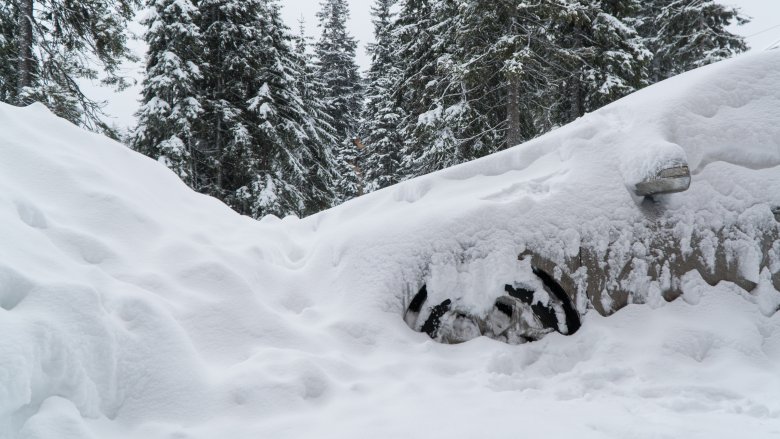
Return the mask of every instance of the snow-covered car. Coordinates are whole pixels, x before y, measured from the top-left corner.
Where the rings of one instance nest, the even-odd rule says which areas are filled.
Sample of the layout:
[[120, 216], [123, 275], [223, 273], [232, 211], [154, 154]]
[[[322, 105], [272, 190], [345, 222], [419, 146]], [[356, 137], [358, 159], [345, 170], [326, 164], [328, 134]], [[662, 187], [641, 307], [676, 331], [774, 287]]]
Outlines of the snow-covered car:
[[404, 319], [411, 328], [427, 333], [430, 337], [446, 343], [464, 342], [482, 335], [512, 343], [537, 340], [553, 330], [568, 335], [580, 328], [580, 311], [576, 305], [578, 297], [585, 297], [585, 303], [604, 315], [609, 315], [629, 304], [644, 301], [651, 295], [670, 301], [682, 295], [682, 277], [695, 272], [711, 285], [724, 281], [732, 282], [749, 293], [758, 289], [762, 270], [769, 270], [766, 276], [776, 290], [780, 290], [780, 274], [778, 270], [780, 243], [780, 208], [769, 204], [756, 208], [754, 214], [760, 221], [750, 218], [745, 222], [726, 225], [720, 224], [702, 234], [680, 236], [679, 232], [696, 212], [681, 217], [679, 211], [667, 215], [665, 195], [687, 190], [691, 178], [687, 165], [668, 166], [668, 162], [658, 166], [659, 171], [634, 185], [635, 196], [647, 197], [636, 204], [636, 210], [645, 217], [634, 223], [626, 222], [609, 231], [609, 235], [630, 240], [619, 242], [618, 250], [596, 239], [589, 240], [591, 246], [581, 246], [576, 254], [556, 260], [545, 256], [545, 250], [529, 247], [518, 256], [518, 273], [495, 300], [494, 306], [489, 311], [475, 314], [465, 309], [459, 309], [451, 297], [439, 303], [429, 304], [426, 285], [415, 294], [404, 314]]
[[[780, 134], [759, 124], [764, 117], [778, 117], [779, 109], [766, 102], [749, 101], [738, 94], [756, 86], [745, 71], [741, 79], [717, 77], [718, 65], [662, 84], [683, 91], [660, 107], [650, 104], [652, 90], [645, 90], [578, 121], [568, 127], [500, 155], [486, 159], [481, 166], [500, 167], [499, 156], [516, 166], [518, 156], [530, 155], [515, 180], [493, 194], [480, 198], [528, 204], [529, 214], [518, 208], [517, 215], [530, 217], [513, 236], [518, 252], [515, 272], [488, 286], [489, 292], [468, 291], [474, 286], [453, 285], [440, 288], [432, 299], [425, 283], [409, 301], [403, 318], [410, 327], [444, 343], [464, 342], [482, 335], [511, 343], [534, 341], [553, 331], [572, 335], [580, 326], [580, 316], [592, 308], [605, 317], [632, 303], [671, 301], [681, 296], [686, 277], [699, 276], [712, 286], [728, 280], [750, 294], [759, 294], [760, 285], [780, 291], [780, 173], [776, 169], [780, 155]], [[485, 295], [494, 299], [492, 307], [476, 306], [465, 297]], [[777, 312], [779, 300], [770, 298], [767, 312]], [[551, 155], [561, 161], [554, 163], [539, 164]], [[490, 170], [492, 174], [513, 173], [515, 169]], [[470, 166], [477, 175], [480, 164], [465, 165], [460, 173]], [[715, 81], [690, 82], [697, 75]], [[460, 263], [469, 271], [467, 259]]]

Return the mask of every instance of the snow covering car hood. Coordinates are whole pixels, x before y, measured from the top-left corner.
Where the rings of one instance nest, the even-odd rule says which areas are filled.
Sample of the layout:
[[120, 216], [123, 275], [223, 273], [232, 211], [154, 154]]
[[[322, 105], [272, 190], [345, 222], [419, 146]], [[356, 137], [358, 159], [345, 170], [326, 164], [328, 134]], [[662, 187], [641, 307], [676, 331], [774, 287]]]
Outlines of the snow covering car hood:
[[[373, 193], [312, 217], [253, 220], [238, 215], [216, 200], [193, 192], [161, 165], [103, 137], [80, 130], [38, 105], [22, 108], [0, 106], [0, 437], [48, 438], [175, 437], [445, 437], [515, 437], [517, 433], [595, 437], [730, 437], [736, 427], [752, 438], [777, 433], [780, 345], [778, 276], [780, 243], [765, 237], [779, 226], [772, 210], [780, 205], [780, 52], [772, 51], [715, 64], [654, 85], [524, 145]], [[477, 314], [489, 311], [505, 284], [523, 275], [518, 256], [525, 253], [567, 274], [584, 326], [572, 337], [554, 334], [536, 343], [513, 347], [482, 338], [457, 346], [442, 346], [408, 329], [401, 318], [413, 294], [426, 283], [432, 302], [451, 297], [458, 308]], [[660, 164], [684, 157], [692, 174], [691, 189], [647, 202], [634, 194], [634, 187]], [[697, 266], [673, 276], [649, 276], [648, 260], [672, 271], [676, 259], [694, 253]], [[664, 258], [652, 253], [659, 236], [672, 240], [677, 252]], [[706, 272], [721, 265], [733, 279], [710, 287]], [[574, 267], [584, 248], [593, 253], [592, 263]], [[681, 293], [684, 300], [666, 303]]]

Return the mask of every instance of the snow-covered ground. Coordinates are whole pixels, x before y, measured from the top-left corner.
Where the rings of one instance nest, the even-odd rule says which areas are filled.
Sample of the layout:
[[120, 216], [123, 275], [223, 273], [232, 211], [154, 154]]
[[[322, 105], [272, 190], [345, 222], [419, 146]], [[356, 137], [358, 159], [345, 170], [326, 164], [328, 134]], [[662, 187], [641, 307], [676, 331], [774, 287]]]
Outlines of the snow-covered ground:
[[[374, 193], [313, 217], [253, 221], [188, 188], [162, 166], [111, 141], [69, 125], [37, 105], [22, 109], [0, 106], [0, 438], [382, 438], [463, 437], [691, 438], [776, 437], [780, 434], [780, 297], [771, 280], [780, 270], [780, 241], [764, 265], [751, 247], [760, 232], [778, 226], [770, 208], [780, 205], [780, 51], [769, 51], [717, 64], [653, 86], [523, 146]], [[634, 278], [633, 304], [606, 318], [594, 311], [584, 295], [577, 295], [584, 326], [571, 337], [554, 333], [537, 342], [514, 346], [481, 337], [459, 345], [443, 345], [409, 329], [401, 318], [412, 294], [426, 282], [432, 299], [453, 298], [460, 308], [485, 313], [506, 284], [518, 276], [518, 255], [530, 246], [554, 259], [577, 253], [581, 245], [602, 246], [607, 254], [641, 260], [642, 229], [631, 229], [647, 215], [629, 189], [658, 157], [686, 157], [694, 177], [689, 190], [660, 200], [679, 240], [733, 226], [744, 232], [730, 240], [742, 274], [759, 286], [750, 293], [727, 281], [711, 288], [695, 270], [680, 278], [681, 299], [667, 304], [660, 295], [664, 286]]]

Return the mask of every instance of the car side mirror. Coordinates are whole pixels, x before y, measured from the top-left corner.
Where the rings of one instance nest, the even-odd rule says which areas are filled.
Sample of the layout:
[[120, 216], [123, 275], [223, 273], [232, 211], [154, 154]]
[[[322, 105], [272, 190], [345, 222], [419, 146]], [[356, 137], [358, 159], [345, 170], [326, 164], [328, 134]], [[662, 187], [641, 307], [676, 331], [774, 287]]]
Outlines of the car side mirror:
[[691, 180], [690, 168], [686, 165], [680, 165], [659, 170], [653, 175], [635, 185], [635, 194], [639, 196], [650, 196], [680, 192], [687, 190], [690, 186]]

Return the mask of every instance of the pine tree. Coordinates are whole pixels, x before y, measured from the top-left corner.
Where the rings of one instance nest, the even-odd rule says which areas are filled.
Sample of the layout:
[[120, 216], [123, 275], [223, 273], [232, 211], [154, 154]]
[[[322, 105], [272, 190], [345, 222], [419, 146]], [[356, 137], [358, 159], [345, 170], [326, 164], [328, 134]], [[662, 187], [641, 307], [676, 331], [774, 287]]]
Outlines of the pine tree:
[[481, 2], [466, 0], [458, 2], [437, 2], [421, 0], [408, 0], [403, 3], [397, 26], [399, 57], [405, 67], [397, 91], [406, 116], [402, 121], [401, 131], [405, 140], [404, 149], [404, 174], [411, 176], [434, 171], [482, 156], [500, 149], [505, 142], [506, 104], [502, 95], [505, 85], [502, 78], [505, 59], [495, 54], [495, 43], [506, 38], [507, 29], [500, 24], [507, 18], [502, 12], [515, 13], [506, 2]]
[[334, 202], [334, 159], [331, 147], [336, 143], [335, 131], [325, 103], [318, 92], [325, 87], [319, 81], [313, 56], [310, 52], [310, 39], [305, 32], [305, 24], [302, 18], [299, 22], [299, 34], [293, 39], [296, 64], [295, 68], [297, 89], [305, 111], [305, 118], [303, 126], [307, 133], [306, 146], [311, 152], [304, 164], [310, 170], [308, 183], [311, 193], [311, 200], [309, 207], [305, 213], [315, 213], [332, 206]]
[[344, 139], [349, 139], [356, 133], [362, 104], [361, 80], [355, 59], [357, 44], [355, 40], [348, 32], [346, 27], [349, 16], [347, 0], [322, 0], [321, 9], [317, 15], [322, 35], [316, 44], [315, 52], [317, 57], [318, 72], [321, 82], [325, 88], [323, 92], [337, 135]]
[[324, 102], [335, 133], [336, 143], [332, 145], [335, 177], [334, 188], [335, 196], [334, 203], [337, 204], [361, 194], [363, 190], [362, 175], [358, 162], [358, 151], [355, 140], [359, 126], [359, 120], [362, 104], [362, 85], [355, 58], [357, 44], [346, 28], [349, 12], [346, 0], [323, 0], [318, 15], [321, 34], [314, 50], [317, 58], [317, 72], [322, 89], [320, 95]]
[[55, 114], [92, 129], [105, 131], [110, 129], [101, 121], [101, 104], [86, 96], [79, 85], [80, 79], [97, 80], [120, 89], [129, 85], [119, 72], [121, 62], [135, 59], [126, 46], [126, 26], [133, 15], [137, 0], [120, 0], [109, 2], [102, 0], [81, 0], [77, 2], [65, 0], [19, 0], [0, 5], [0, 54], [4, 68], [0, 69], [0, 93], [3, 99], [13, 104], [24, 105], [37, 101], [46, 104]]
[[324, 86], [320, 81], [320, 78], [317, 73], [317, 67], [310, 49], [312, 48], [311, 38], [306, 33], [306, 25], [302, 16], [299, 20], [298, 34], [294, 36], [293, 42], [297, 65], [296, 69], [297, 73], [297, 87], [300, 95], [304, 102], [308, 105], [316, 108], [317, 117], [324, 117], [328, 123], [326, 125], [332, 131], [332, 121], [327, 120], [330, 116], [327, 112], [326, 104], [320, 98], [320, 92]]
[[203, 97], [202, 129], [198, 137], [209, 157], [209, 177], [205, 181], [203, 190], [223, 200], [239, 212], [258, 217], [268, 214], [284, 215], [293, 214], [301, 215], [318, 210], [330, 200], [328, 185], [328, 154], [322, 150], [321, 144], [328, 140], [327, 132], [306, 108], [300, 94], [299, 61], [291, 45], [292, 37], [281, 19], [279, 7], [275, 0], [202, 0], [199, 5], [204, 46], [204, 60], [203, 77], [198, 86]]
[[[391, 24], [390, 42], [382, 44], [394, 48], [390, 55], [400, 72], [391, 83], [388, 100], [390, 111], [398, 117], [387, 126], [375, 126], [375, 120], [385, 120], [370, 114], [378, 111], [372, 97], [383, 78], [372, 74], [369, 86], [367, 140], [388, 133], [397, 133], [402, 142], [400, 179], [409, 178], [479, 157], [532, 138], [571, 121], [668, 75], [731, 55], [744, 48], [739, 39], [722, 30], [726, 23], [745, 21], [735, 15], [734, 8], [714, 7], [711, 0], [660, 0], [644, 2], [639, 0], [548, 0], [537, 2], [514, 0], [400, 0], [398, 19]], [[694, 35], [685, 34], [687, 29], [702, 29]], [[658, 65], [650, 65], [654, 58], [664, 72], [658, 75]], [[382, 170], [382, 166], [372, 165], [372, 169]]]
[[479, 136], [484, 147], [475, 150], [481, 153], [493, 152], [532, 138], [545, 129], [543, 106], [539, 101], [555, 72], [546, 62], [550, 46], [546, 30], [543, 2], [537, 2], [528, 4], [513, 1], [484, 2], [477, 0], [464, 0], [461, 7], [457, 27], [457, 52], [458, 67], [472, 107], [483, 118], [475, 118], [469, 123], [474, 126], [472, 136]]
[[200, 68], [203, 64], [201, 49], [201, 34], [197, 24], [200, 16], [198, 10], [190, 0], [148, 0], [148, 15], [144, 22], [147, 28], [145, 39], [149, 47], [147, 58], [146, 75], [143, 82], [142, 105], [138, 113], [139, 124], [133, 138], [133, 146], [137, 151], [159, 160], [171, 169], [190, 186], [197, 190], [202, 186], [202, 167], [207, 158], [199, 151], [198, 122], [203, 109], [197, 85], [202, 78]]
[[0, 5], [0, 101], [11, 103], [16, 102], [17, 86], [18, 53], [16, 32], [17, 24], [15, 18], [18, 15], [14, 11], [13, 5], [9, 2], [2, 2]]
[[581, 0], [554, 0], [548, 13], [554, 48], [547, 56], [561, 74], [555, 80], [554, 90], [549, 95], [550, 99], [547, 105], [553, 109], [551, 117], [557, 125], [562, 125], [649, 84], [648, 69], [651, 55], [642, 42], [633, 25], [632, 18], [639, 5], [638, 0], [619, 0], [596, 2]]
[[435, 171], [482, 156], [494, 151], [490, 146], [494, 143], [489, 125], [487, 112], [481, 111], [480, 106], [483, 102], [475, 96], [465, 76], [463, 47], [459, 35], [462, 15], [458, 2], [431, 2], [431, 17], [425, 24], [430, 28], [426, 31], [431, 37], [431, 51], [429, 55], [433, 64], [431, 68], [432, 76], [421, 91], [425, 101], [430, 102], [427, 111], [419, 116], [410, 136], [417, 143], [428, 146], [416, 160], [413, 166], [416, 172], [426, 173]]
[[201, 0], [196, 7], [188, 0], [150, 0], [151, 13], [146, 22], [149, 56], [144, 87], [144, 99], [134, 140], [136, 149], [165, 163], [195, 189], [219, 198], [239, 212], [256, 217], [267, 215], [310, 214], [330, 206], [333, 198], [330, 151], [325, 147], [335, 141], [321, 103], [313, 96], [308, 80], [313, 74], [312, 63], [306, 59], [305, 51], [296, 54], [289, 29], [281, 22], [280, 5], [274, 0]]
[[651, 65], [651, 79], [656, 82], [698, 67], [731, 57], [748, 49], [744, 37], [731, 33], [728, 29], [733, 23], [744, 24], [749, 20], [736, 8], [722, 5], [712, 0], [645, 0], [638, 20], [638, 28], [647, 46], [653, 54], [653, 61]]
[[395, 92], [407, 115], [399, 125], [404, 138], [404, 169], [408, 176], [418, 175], [479, 157], [533, 137], [582, 115], [647, 84], [647, 62], [650, 58], [629, 20], [637, 5], [636, 1], [589, 2], [578, 0], [555, 0], [530, 4], [514, 0], [487, 2], [471, 0], [437, 2], [428, 0], [407, 0], [402, 3], [397, 28], [397, 57], [405, 68]]
[[396, 83], [399, 79], [401, 72], [392, 50], [394, 42], [392, 32], [394, 17], [391, 10], [396, 0], [377, 0], [371, 9], [373, 20], [375, 42], [368, 45], [368, 51], [371, 56], [371, 66], [367, 74], [367, 87], [365, 91], [366, 104], [364, 108], [362, 133], [365, 149], [363, 168], [365, 175], [366, 191], [373, 191], [397, 183], [400, 179], [400, 171], [402, 138], [397, 128], [401, 119], [401, 108], [395, 104], [392, 94]]
[[442, 128], [444, 112], [443, 105], [439, 98], [439, 88], [447, 86], [438, 67], [438, 62], [445, 49], [446, 40], [440, 37], [435, 5], [431, 0], [401, 0], [400, 5], [400, 12], [393, 31], [395, 54], [402, 71], [393, 91], [395, 103], [401, 110], [402, 117], [398, 125], [398, 131], [403, 140], [400, 179], [405, 179], [426, 173], [444, 164], [437, 164], [433, 158], [439, 154], [426, 154], [435, 149], [442, 152], [450, 151], [453, 137]]
[[[507, 147], [540, 135], [569, 122], [586, 111], [582, 94], [587, 92], [587, 81], [583, 81], [583, 76], [594, 82], [597, 78], [583, 73], [583, 69], [597, 65], [591, 60], [598, 57], [599, 48], [594, 37], [588, 34], [596, 29], [587, 28], [603, 10], [602, 3], [592, 4], [562, 0], [524, 4], [517, 5], [515, 18], [506, 22], [510, 37], [501, 39], [495, 46], [495, 51], [506, 59], [503, 70], [506, 82]], [[603, 16], [600, 21], [608, 21], [608, 17]]]

